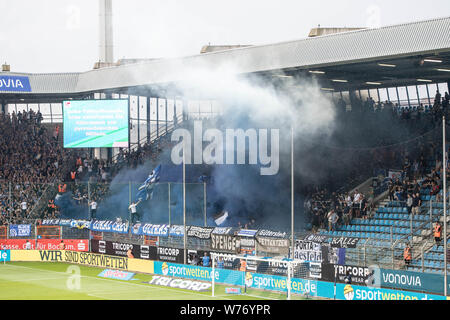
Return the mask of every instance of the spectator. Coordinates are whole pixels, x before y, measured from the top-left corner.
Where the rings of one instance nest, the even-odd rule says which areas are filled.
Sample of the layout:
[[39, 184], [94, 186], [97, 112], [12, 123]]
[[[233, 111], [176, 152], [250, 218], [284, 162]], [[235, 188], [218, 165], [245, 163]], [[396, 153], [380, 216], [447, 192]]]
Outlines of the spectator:
[[409, 243], [407, 243], [404, 249], [404, 258], [405, 266], [409, 266], [411, 262], [412, 258], [411, 248]]
[[421, 204], [420, 193], [418, 192], [414, 194], [413, 195], [412, 211], [413, 215], [416, 215], [420, 213], [420, 208]]
[[408, 214], [411, 214], [412, 210], [413, 202], [413, 198], [410, 193], [409, 195], [408, 193], [407, 197], [406, 206], [407, 206]]
[[207, 254], [205, 251], [204, 256], [202, 259], [202, 262], [204, 267], [209, 267], [210, 263], [210, 258]]
[[98, 205], [94, 198], [89, 204], [90, 208], [91, 219], [93, 220], [97, 218], [96, 217], [97, 205]]
[[336, 223], [337, 223], [339, 218], [334, 209], [333, 209], [328, 213], [327, 217], [328, 219], [329, 231], [335, 231], [336, 229]]
[[217, 268], [222, 269], [224, 268], [224, 261], [222, 257], [219, 257], [217, 263]]
[[132, 202], [129, 207], [129, 208], [131, 215], [131, 220], [133, 224], [139, 221], [140, 221], [141, 218], [139, 213], [137, 211], [137, 207], [141, 201], [140, 199], [138, 202]]
[[439, 222], [437, 220], [434, 225], [433, 231], [433, 235], [435, 240], [436, 245], [439, 245], [441, 240], [441, 236], [442, 228]]

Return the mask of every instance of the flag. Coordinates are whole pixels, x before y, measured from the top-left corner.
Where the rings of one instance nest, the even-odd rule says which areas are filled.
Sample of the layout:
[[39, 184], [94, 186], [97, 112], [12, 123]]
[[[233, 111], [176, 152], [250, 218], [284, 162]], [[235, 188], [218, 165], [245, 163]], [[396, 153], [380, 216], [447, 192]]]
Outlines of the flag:
[[158, 165], [151, 173], [142, 185], [138, 188], [138, 192], [136, 196], [137, 201], [146, 200], [151, 199], [153, 192], [154, 187], [159, 180], [160, 178], [161, 165]]
[[220, 226], [221, 225], [225, 222], [228, 217], [228, 212], [226, 211], [224, 211], [215, 217], [215, 221], [216, 225]]

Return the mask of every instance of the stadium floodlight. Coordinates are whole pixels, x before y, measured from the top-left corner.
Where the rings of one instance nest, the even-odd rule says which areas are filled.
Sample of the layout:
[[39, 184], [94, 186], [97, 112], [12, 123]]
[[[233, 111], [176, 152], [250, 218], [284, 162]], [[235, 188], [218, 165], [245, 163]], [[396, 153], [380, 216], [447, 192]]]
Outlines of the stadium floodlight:
[[286, 78], [293, 78], [293, 76], [287, 75], [273, 75], [273, 77]]
[[422, 61], [426, 62], [435, 63], [442, 63], [442, 60], [434, 59], [425, 59]]
[[332, 83], [333, 82], [348, 83], [348, 80], [338, 79], [332, 79]]
[[445, 72], [450, 72], [450, 69], [447, 69], [439, 68], [435, 70], [438, 70], [436, 71]]
[[325, 74], [325, 72], [324, 71], [310, 70], [309, 73], [316, 74]]
[[393, 64], [378, 63], [378, 66], [385, 67], [394, 68], [397, 66]]
[[334, 89], [332, 88], [321, 88], [321, 90], [328, 91], [334, 91]]
[[422, 82], [430, 82], [428, 83], [432, 82], [432, 80], [426, 79], [417, 79], [417, 81]]
[[371, 85], [380, 85], [383, 83], [377, 82], [366, 82], [366, 84]]

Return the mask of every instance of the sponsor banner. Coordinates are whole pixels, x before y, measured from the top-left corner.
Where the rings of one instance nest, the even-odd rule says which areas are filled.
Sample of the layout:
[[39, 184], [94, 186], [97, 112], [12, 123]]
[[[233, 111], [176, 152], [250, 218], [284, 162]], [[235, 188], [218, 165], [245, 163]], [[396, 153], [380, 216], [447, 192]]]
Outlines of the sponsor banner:
[[[154, 273], [158, 275], [162, 275], [166, 276], [177, 277], [200, 280], [206, 281], [210, 281], [213, 275], [211, 268], [193, 265], [187, 265], [168, 263], [169, 262], [154, 261]], [[214, 272], [215, 281], [221, 280], [221, 283], [234, 272], [236, 277], [239, 277], [240, 275], [238, 271], [230, 270], [223, 269], [221, 273], [217, 270]]]
[[132, 234], [140, 235], [155, 236], [168, 236], [169, 230], [169, 225], [162, 224], [151, 224], [145, 223], [147, 224], [137, 224], [133, 226], [132, 230]]
[[0, 262], [6, 262], [11, 261], [11, 257], [10, 250], [0, 250]]
[[128, 222], [103, 221], [97, 220], [95, 220], [90, 223], [90, 227], [92, 231], [109, 232], [124, 233], [128, 233], [129, 226]]
[[236, 237], [232, 235], [222, 234], [216, 234], [212, 233], [211, 236], [211, 248], [214, 250], [232, 252], [236, 252], [236, 241], [237, 241]]
[[[202, 265], [202, 258], [205, 253], [212, 258], [212, 254], [219, 254], [219, 252], [215, 251], [193, 250], [188, 250], [188, 255], [187, 259], [189, 264], [198, 265]], [[232, 256], [232, 254], [228, 254], [220, 252], [223, 264], [223, 268], [230, 269], [238, 269], [240, 263], [240, 259]], [[222, 268], [218, 262], [220, 259], [216, 258], [215, 268]]]
[[[245, 278], [240, 271], [221, 269], [216, 269], [213, 275], [210, 268], [195, 266], [174, 264], [163, 262], [154, 262], [154, 273], [160, 275], [193, 279], [208, 281], [214, 276], [216, 282], [236, 286], [243, 286], [244, 282], [248, 287], [278, 291], [287, 291], [286, 282], [286, 277], [247, 272]], [[342, 300], [445, 300], [445, 296], [434, 295], [405, 291], [364, 287], [355, 285], [349, 285], [338, 283], [336, 285], [336, 298]], [[292, 278], [292, 292], [327, 298], [334, 298], [334, 284], [330, 282]]]
[[107, 269], [105, 270], [104, 270], [97, 276], [101, 277], [115, 279], [128, 281], [132, 279], [134, 275], [134, 273], [124, 271]]
[[[169, 236], [183, 237], [184, 235], [184, 226], [182, 225], [171, 225], [169, 229]], [[186, 229], [188, 229], [188, 226], [186, 226]]]
[[215, 227], [212, 232], [212, 234], [223, 235], [229, 235], [232, 230], [232, 228], [230, 227]]
[[128, 271], [139, 272], [149, 274], [153, 274], [154, 272], [154, 261], [148, 260], [139, 259], [135, 258], [136, 259], [128, 259]]
[[232, 288], [228, 287], [226, 288], [225, 289], [225, 293], [228, 294], [241, 294], [242, 292], [241, 293], [241, 288]]
[[16, 76], [4, 75], [0, 75], [0, 91], [13, 92], [32, 92], [31, 86], [30, 84], [29, 77], [25, 76]]
[[105, 269], [120, 269], [128, 271], [145, 273], [150, 274], [154, 274], [154, 268], [153, 261], [138, 259], [129, 259], [125, 257], [116, 257], [99, 254], [56, 250], [11, 250], [11, 261], [24, 261], [47, 262], [64, 262], [82, 264], [92, 266], [101, 267]]
[[[247, 287], [267, 290], [287, 292], [287, 278], [282, 276], [261, 274], [255, 273], [246, 272], [245, 279], [245, 284]], [[312, 296], [317, 296], [318, 292], [317, 288], [318, 284], [315, 280], [309, 280], [293, 278], [291, 280], [291, 292], [299, 294], [306, 294]]]
[[363, 285], [365, 286], [371, 273], [370, 269], [367, 267], [362, 267], [346, 265], [338, 265], [334, 264], [324, 263], [322, 266], [322, 280], [330, 282], [334, 282], [335, 280], [339, 283], [345, 283], [345, 278], [348, 273], [351, 278], [351, 284]]
[[[221, 253], [222, 256], [221, 256], [223, 263], [223, 268], [232, 269], [236, 269], [239, 267], [240, 263], [240, 259], [238, 258], [233, 257], [231, 254], [225, 254]], [[215, 252], [211, 251], [211, 252], [206, 253], [210, 256], [215, 253], [216, 254], [219, 252]], [[214, 267], [219, 268], [217, 260]]]
[[153, 276], [151, 281], [148, 282], [149, 284], [169, 287], [195, 291], [206, 291], [212, 287], [212, 283], [208, 282], [203, 282], [190, 280], [178, 279], [168, 277], [160, 276]]
[[10, 250], [10, 255], [11, 253], [10, 260], [13, 261], [33, 261], [37, 262], [42, 261], [40, 255], [40, 251], [38, 250]]
[[359, 238], [349, 237], [335, 237], [331, 239], [330, 246], [333, 248], [356, 248], [356, 246], [359, 240]]
[[157, 260], [157, 250], [155, 246], [145, 245], [140, 245], [139, 247], [140, 251], [139, 255], [135, 255], [135, 257], [137, 257], [141, 259], [156, 260]]
[[130, 250], [133, 258], [150, 260], [167, 261], [177, 263], [183, 263], [184, 259], [184, 250], [175, 248], [163, 247], [157, 247], [146, 245], [139, 245], [119, 242], [100, 240], [91, 240], [91, 252], [117, 256], [129, 257], [128, 250]]
[[[288, 261], [281, 261], [283, 262], [275, 261], [268, 260], [266, 261], [262, 261], [258, 262], [257, 270], [254, 270], [259, 273], [270, 274], [276, 275], [287, 276], [287, 271]], [[298, 273], [304, 274], [308, 268], [309, 263], [297, 261], [293, 263], [294, 271], [294, 275]]]
[[63, 239], [65, 240], [55, 239], [40, 239], [36, 241], [36, 245], [34, 248], [34, 239], [29, 241], [33, 244], [31, 249], [44, 250], [60, 250], [61, 240], [64, 244], [64, 250], [68, 250], [75, 251], [85, 252], [89, 251], [89, 240], [85, 239]]
[[175, 263], [183, 263], [184, 259], [184, 249], [173, 248], [163, 247], [157, 247], [157, 259], [160, 261], [167, 261]]
[[359, 286], [355, 285], [344, 284], [336, 283], [336, 298], [342, 300], [446, 300], [445, 296], [434, 295], [430, 294], [396, 290], [377, 288]]
[[[107, 268], [119, 269], [128, 270], [128, 258], [126, 257], [110, 256], [92, 253], [81, 252], [71, 251], [55, 251], [58, 252], [63, 253], [63, 262], [74, 263], [91, 266]], [[44, 261], [45, 253], [48, 253], [52, 251], [39, 251], [42, 252], [41, 256], [41, 260]]]
[[92, 239], [91, 242], [91, 251], [95, 253], [99, 253], [103, 254], [119, 256], [128, 257], [128, 250], [131, 249], [132, 257], [139, 258], [141, 254], [140, 251], [140, 245], [136, 245], [113, 241], [97, 240]]
[[195, 237], [201, 239], [210, 239], [213, 228], [207, 227], [190, 226], [190, 227], [188, 231], [187, 236], [191, 237]]
[[[37, 239], [39, 240], [31, 239], [8, 239], [6, 240], [0, 240], [0, 248], [4, 249], [17, 250], [26, 250], [28, 249], [33, 250], [37, 249], [44, 250], [60, 250], [61, 239]], [[64, 239], [65, 249], [75, 251], [89, 251], [89, 240], [83, 239]], [[29, 243], [30, 248], [27, 248], [27, 240]]]
[[275, 238], [286, 238], [287, 234], [286, 232], [280, 232], [267, 230], [263, 229], [264, 230], [259, 230], [256, 235], [258, 237]]
[[253, 237], [257, 234], [258, 230], [242, 229], [238, 232], [237, 236], [248, 237]]
[[35, 249], [35, 240], [19, 239], [7, 239], [3, 240], [0, 240], [0, 249], [18, 250], [22, 250], [26, 249], [26, 245], [27, 241], [29, 241], [31, 245], [31, 249]]
[[309, 277], [315, 279], [321, 279], [322, 277], [322, 263], [312, 262], [310, 262], [309, 265]]
[[31, 225], [29, 224], [21, 224], [17, 225], [9, 225], [9, 236], [12, 237], [29, 237], [31, 234]]
[[398, 289], [402, 289], [435, 293], [440, 294], [444, 294], [444, 275], [425, 273], [406, 271], [381, 269], [375, 268], [372, 280], [372, 285], [376, 284], [383, 287]]

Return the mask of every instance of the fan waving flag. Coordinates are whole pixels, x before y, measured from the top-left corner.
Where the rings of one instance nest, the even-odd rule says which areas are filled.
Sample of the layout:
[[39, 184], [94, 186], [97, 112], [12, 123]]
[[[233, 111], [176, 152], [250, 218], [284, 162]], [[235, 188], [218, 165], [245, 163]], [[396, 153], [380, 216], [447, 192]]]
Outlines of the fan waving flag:
[[215, 217], [215, 221], [216, 225], [220, 226], [221, 225], [225, 222], [228, 217], [228, 212], [226, 211], [224, 211], [222, 212], [216, 216]]
[[152, 172], [145, 181], [138, 189], [138, 192], [136, 196], [136, 200], [139, 201], [151, 199], [153, 194], [154, 187], [159, 180], [160, 178], [161, 165], [158, 165]]

